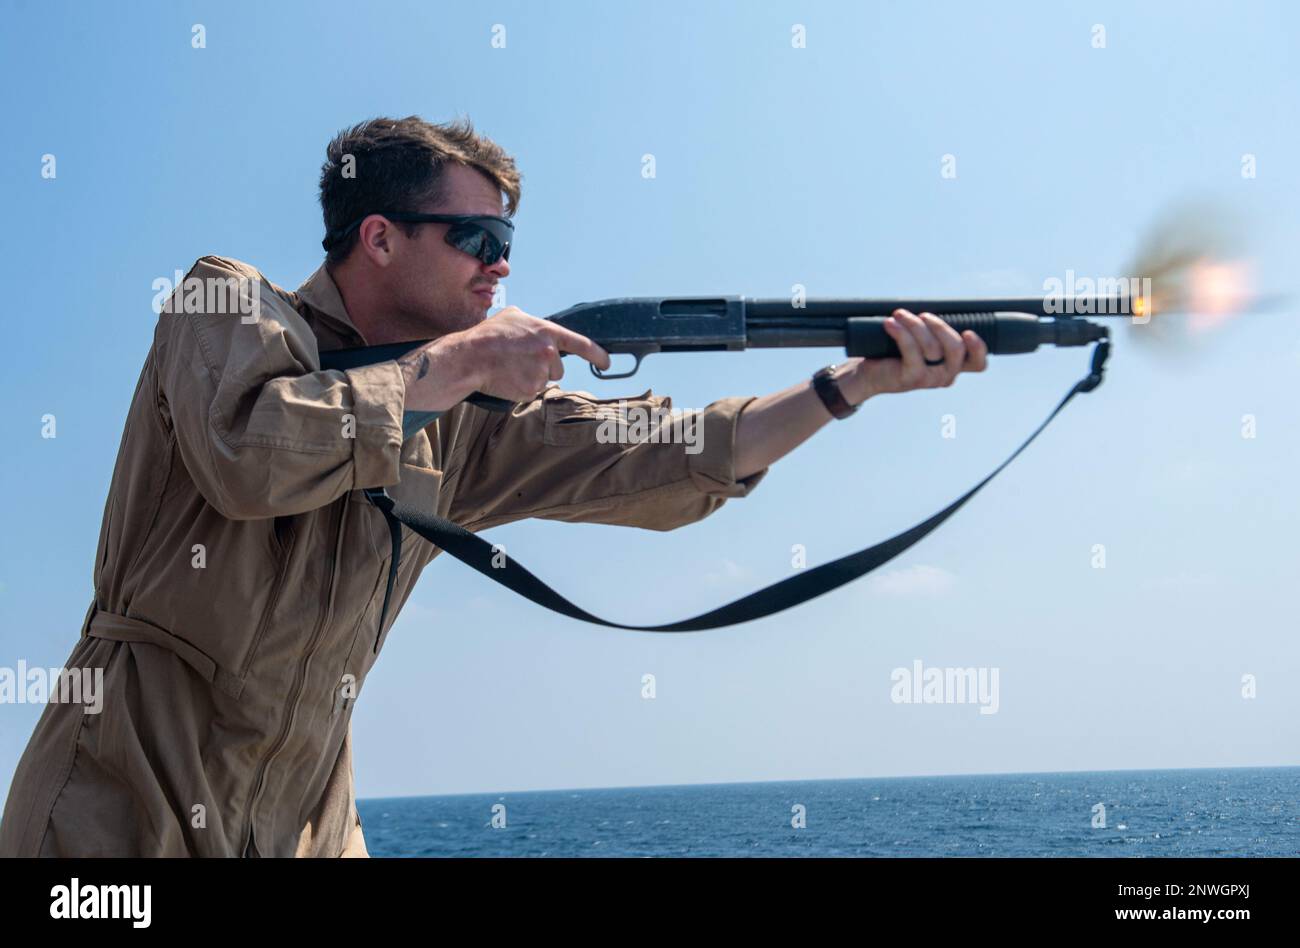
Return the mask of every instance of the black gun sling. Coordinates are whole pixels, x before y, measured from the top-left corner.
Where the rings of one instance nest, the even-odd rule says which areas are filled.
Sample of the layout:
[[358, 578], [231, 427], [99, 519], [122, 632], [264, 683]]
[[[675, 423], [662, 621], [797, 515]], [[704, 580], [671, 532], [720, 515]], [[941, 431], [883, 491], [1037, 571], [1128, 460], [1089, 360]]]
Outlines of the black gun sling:
[[[996, 469], [952, 504], [916, 526], [876, 545], [799, 573], [713, 610], [685, 620], [657, 625], [633, 625], [606, 620], [578, 607], [491, 544], [449, 520], [396, 502], [383, 488], [365, 490], [366, 497], [385, 515], [392, 539], [392, 557], [379, 627], [381, 636], [399, 564], [402, 524], [475, 570], [537, 604], [569, 617], [605, 626], [648, 632], [686, 632], [718, 628], [770, 616], [819, 596], [863, 576], [907, 550], [941, 525], [1027, 448], [1077, 393], [1093, 391], [1101, 382], [1109, 348], [1108, 340], [1101, 340], [1093, 350], [1090, 374], [1076, 383], [1038, 428]], [[493, 566], [494, 557], [503, 565]]]

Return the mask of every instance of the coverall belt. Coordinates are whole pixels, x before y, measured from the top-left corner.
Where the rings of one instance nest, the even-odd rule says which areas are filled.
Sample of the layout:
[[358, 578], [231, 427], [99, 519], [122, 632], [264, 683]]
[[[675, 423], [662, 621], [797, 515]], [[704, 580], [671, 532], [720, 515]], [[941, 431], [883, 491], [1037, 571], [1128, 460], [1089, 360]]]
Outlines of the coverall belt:
[[220, 668], [207, 654], [183, 639], [158, 626], [141, 619], [96, 610], [87, 628], [86, 635], [116, 641], [149, 643], [170, 650], [192, 667], [207, 681], [232, 698], [239, 698], [243, 688], [243, 682], [236, 676]]

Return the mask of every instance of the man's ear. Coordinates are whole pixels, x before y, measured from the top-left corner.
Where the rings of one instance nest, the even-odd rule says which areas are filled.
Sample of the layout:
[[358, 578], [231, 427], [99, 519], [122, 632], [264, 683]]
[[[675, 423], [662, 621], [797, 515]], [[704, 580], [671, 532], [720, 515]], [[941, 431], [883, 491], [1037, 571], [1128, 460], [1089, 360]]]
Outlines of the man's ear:
[[366, 255], [375, 266], [386, 267], [392, 262], [395, 249], [393, 243], [397, 235], [395, 225], [380, 215], [374, 214], [366, 218], [358, 228], [358, 245], [356, 249]]

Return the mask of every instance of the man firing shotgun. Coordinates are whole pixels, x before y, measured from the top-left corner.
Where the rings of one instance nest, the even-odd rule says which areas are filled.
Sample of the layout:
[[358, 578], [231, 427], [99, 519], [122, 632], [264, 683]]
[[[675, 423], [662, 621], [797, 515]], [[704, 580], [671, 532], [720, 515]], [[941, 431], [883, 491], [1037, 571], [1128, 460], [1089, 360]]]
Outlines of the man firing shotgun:
[[[610, 355], [591, 339], [510, 306], [486, 319], [496, 284], [505, 278], [521, 179], [512, 158], [465, 122], [436, 125], [414, 118], [368, 120], [330, 142], [319, 182], [329, 254], [296, 293], [278, 289], [250, 265], [212, 255], [198, 259], [188, 277], [200, 281], [242, 280], [259, 289], [252, 319], [175, 304], [162, 312], [127, 418], [100, 534], [91, 607], [66, 666], [104, 669], [102, 713], [90, 715], [73, 703], [47, 704], [17, 769], [0, 826], [0, 856], [366, 856], [354, 795], [350, 740], [351, 709], [388, 629], [436, 549], [411, 530], [395, 536], [365, 492], [374, 488], [475, 531], [529, 517], [668, 530], [703, 519], [732, 497], [745, 497], [776, 462], [826, 424], [876, 395], [951, 385], [960, 372], [985, 370], [988, 348], [973, 331], [958, 332], [931, 314], [898, 311], [884, 323], [902, 358], [854, 359], [771, 395], [721, 398], [701, 412], [702, 450], [690, 454], [674, 442], [602, 443], [595, 438], [601, 399], [547, 385], [564, 377], [563, 352], [607, 370]], [[344, 369], [321, 369], [321, 352], [433, 338], [401, 358]], [[501, 414], [463, 401], [475, 391], [521, 404]], [[404, 438], [404, 412], [444, 412], [432, 425]], [[669, 400], [649, 393], [626, 403], [656, 418]], [[401, 565], [390, 588], [384, 581], [395, 552]]]

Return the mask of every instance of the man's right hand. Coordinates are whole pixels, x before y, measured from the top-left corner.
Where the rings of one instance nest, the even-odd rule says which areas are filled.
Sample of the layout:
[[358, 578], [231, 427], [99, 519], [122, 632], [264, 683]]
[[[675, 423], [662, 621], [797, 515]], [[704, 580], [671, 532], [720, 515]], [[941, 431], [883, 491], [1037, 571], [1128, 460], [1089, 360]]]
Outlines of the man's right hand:
[[446, 411], [475, 391], [516, 402], [533, 400], [549, 382], [561, 379], [564, 373], [561, 354], [575, 354], [602, 369], [610, 368], [609, 354], [590, 339], [551, 322], [528, 315], [516, 307], [508, 307], [472, 328], [441, 337], [397, 360], [403, 372], [406, 388], [405, 410], [412, 411]]

